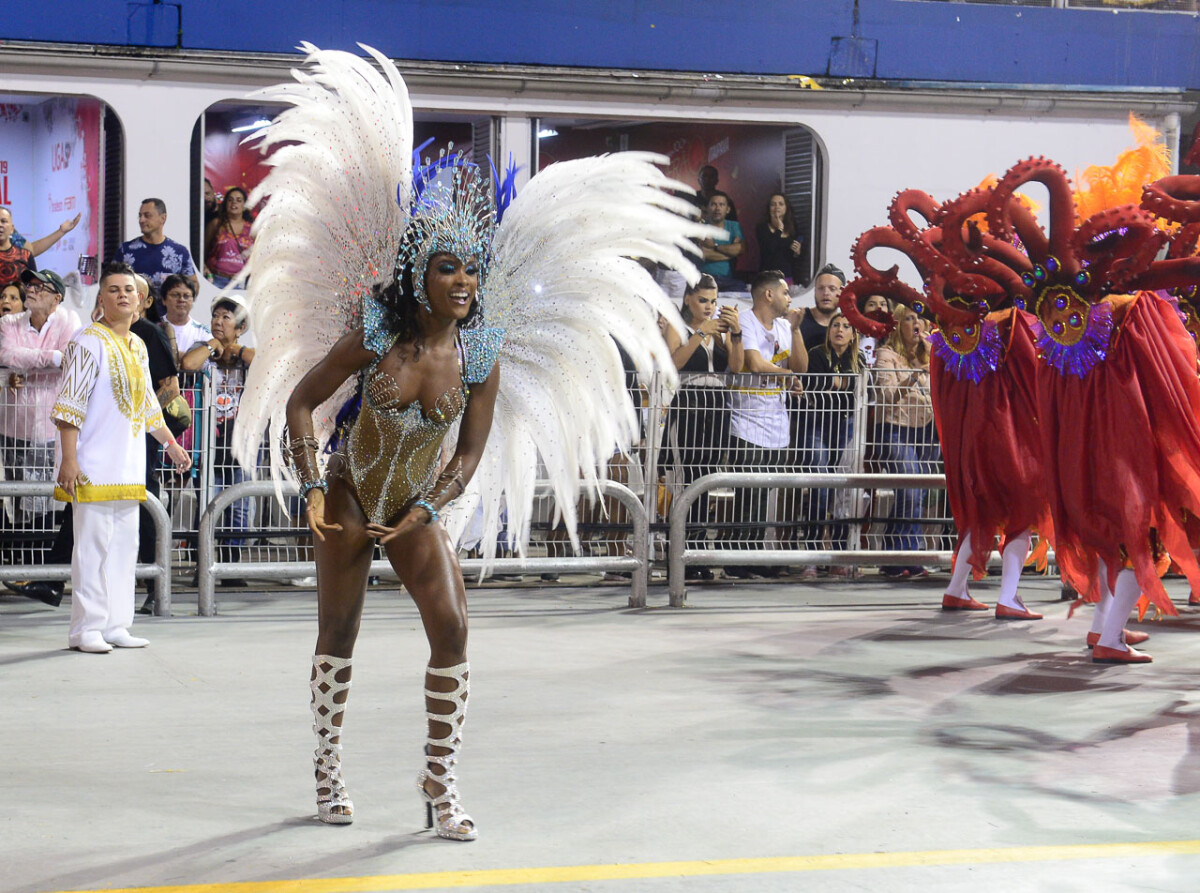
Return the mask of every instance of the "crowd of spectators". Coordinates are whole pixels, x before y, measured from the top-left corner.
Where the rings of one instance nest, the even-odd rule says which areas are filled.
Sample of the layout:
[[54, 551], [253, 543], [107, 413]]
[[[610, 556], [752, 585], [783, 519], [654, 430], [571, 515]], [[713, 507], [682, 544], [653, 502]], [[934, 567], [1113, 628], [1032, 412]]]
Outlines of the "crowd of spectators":
[[[253, 358], [253, 349], [239, 343], [249, 324], [246, 306], [233, 290], [218, 297], [211, 306], [211, 317], [202, 321], [192, 314], [198, 292], [196, 267], [186, 246], [166, 236], [167, 212], [163, 201], [153, 197], [141, 203], [138, 220], [140, 235], [121, 245], [116, 257], [134, 269], [140, 307], [129, 331], [145, 343], [153, 390], [171, 431], [198, 461], [198, 467], [210, 466], [215, 492], [244, 478], [228, 451], [246, 370]], [[10, 210], [0, 207], [0, 273], [14, 278], [0, 286], [0, 472], [7, 480], [53, 481], [56, 431], [49, 412], [62, 383], [63, 350], [86, 322], [61, 303], [67, 291], [62, 277], [50, 270], [38, 270], [34, 258], [77, 224], [79, 217], [65, 222], [55, 234], [27, 244], [15, 233]], [[0, 562], [6, 564], [71, 563], [71, 507], [41, 495], [11, 498], [0, 503]], [[239, 246], [238, 255], [243, 264], [251, 224], [244, 208], [245, 192], [236, 187], [227, 191], [210, 228], [217, 233], [223, 220]], [[194, 411], [202, 408], [214, 416], [214, 440], [203, 456], [191, 429]], [[9, 586], [55, 606], [61, 601], [63, 586], [60, 582], [36, 582]], [[162, 446], [147, 434], [147, 491], [159, 495]], [[139, 526], [139, 561], [153, 562], [154, 530], [148, 514], [143, 512]], [[224, 521], [229, 528], [244, 531], [250, 522], [249, 500], [232, 505]], [[151, 584], [143, 613], [151, 611], [155, 594]], [[201, 393], [212, 394], [211, 406], [197, 406]]]
[[[668, 333], [668, 345], [681, 378], [668, 413], [666, 469], [678, 491], [703, 475], [721, 471], [775, 473], [814, 472], [937, 473], [940, 461], [929, 393], [929, 348], [920, 318], [903, 307], [896, 308], [897, 330], [881, 345], [860, 336], [838, 307], [845, 274], [830, 264], [815, 278], [814, 307], [793, 309], [786, 275], [780, 270], [763, 270], [750, 282], [751, 308], [736, 311], [719, 291], [716, 277], [705, 276], [685, 293], [682, 308], [688, 339]], [[927, 490], [901, 489], [876, 493], [876, 515], [849, 488], [738, 488], [725, 501], [721, 490], [703, 494], [688, 510], [688, 549], [704, 548], [710, 539], [721, 540], [721, 547], [754, 550], [771, 547], [837, 550], [849, 548], [850, 523], [880, 521], [881, 548], [908, 552], [927, 548]], [[743, 579], [784, 574], [783, 568], [733, 564], [724, 567], [725, 576]], [[873, 294], [861, 300], [859, 309], [867, 313], [893, 310], [885, 297]], [[884, 575], [898, 577], [925, 575], [928, 569], [915, 564], [881, 568]], [[688, 579], [713, 579], [711, 568], [689, 564]], [[855, 573], [847, 566], [829, 566], [831, 576]], [[818, 567], [808, 565], [800, 574], [807, 578], [818, 576]]]
[[[666, 405], [663, 464], [675, 492], [703, 475], [719, 471], [775, 472], [864, 470], [903, 473], [937, 471], [938, 454], [928, 387], [928, 346], [918, 318], [897, 307], [898, 329], [882, 344], [860, 337], [837, 307], [846, 276], [830, 265], [815, 276], [812, 307], [792, 307], [802, 247], [790, 201], [781, 193], [771, 194], [754, 232], [765, 268], [743, 280], [735, 264], [746, 246], [733, 201], [719, 189], [717, 171], [705, 166], [696, 198], [707, 220], [727, 234], [703, 244], [703, 275], [681, 298], [685, 334], [664, 330], [680, 379], [679, 390], [655, 398]], [[116, 256], [139, 273], [140, 318], [130, 329], [146, 343], [155, 393], [172, 432], [196, 459], [191, 486], [206, 467], [212, 495], [247, 478], [230, 453], [231, 434], [254, 349], [241, 343], [247, 331], [247, 308], [233, 290], [253, 244], [245, 191], [235, 186], [218, 195], [205, 180], [206, 255], [198, 266], [185, 245], [166, 236], [167, 209], [162, 199], [148, 198], [139, 206], [139, 235], [122, 244]], [[38, 271], [34, 257], [75, 226], [77, 217], [37, 242], [27, 243], [16, 233], [9, 210], [0, 207], [0, 274], [15, 276], [0, 288], [0, 377], [0, 464], [7, 479], [50, 481], [53, 467], [54, 431], [47, 412], [61, 381], [62, 349], [83, 321], [62, 305], [64, 281], [53, 271]], [[712, 538], [729, 547], [752, 550], [778, 545], [826, 549], [847, 549], [851, 520], [862, 520], [864, 509], [847, 489], [738, 488], [705, 494], [691, 506], [687, 525], [690, 548], [703, 548]], [[0, 531], [10, 532], [0, 558], [4, 563], [68, 562], [70, 552], [50, 498], [38, 496], [7, 500], [0, 508]], [[926, 490], [896, 490], [882, 547], [908, 551], [922, 548]], [[253, 500], [238, 500], [226, 511], [220, 561], [238, 561], [253, 523]], [[199, 271], [224, 290], [203, 320], [194, 317]], [[162, 448], [147, 437], [147, 489], [158, 494]], [[781, 569], [735, 564], [723, 569], [728, 578], [774, 575]], [[189, 426], [200, 409], [211, 415], [211, 437], [202, 445]], [[28, 593], [51, 603], [61, 598], [61, 583], [28, 584]], [[147, 517], [142, 517], [140, 560], [152, 561], [152, 530]], [[886, 299], [876, 294], [859, 302], [863, 313], [891, 310]], [[926, 572], [914, 565], [883, 568], [888, 575], [909, 576]], [[690, 566], [690, 579], [712, 579], [712, 568]], [[749, 307], [724, 299], [727, 292], [749, 293]], [[43, 543], [58, 529], [58, 540], [47, 556]], [[152, 588], [144, 612], [154, 606]]]

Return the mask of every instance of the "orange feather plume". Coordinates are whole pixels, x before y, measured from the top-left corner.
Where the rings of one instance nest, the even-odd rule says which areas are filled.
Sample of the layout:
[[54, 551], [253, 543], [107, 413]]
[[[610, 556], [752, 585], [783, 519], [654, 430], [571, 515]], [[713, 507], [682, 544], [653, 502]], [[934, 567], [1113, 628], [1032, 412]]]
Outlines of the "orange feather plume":
[[1075, 192], [1077, 225], [1098, 212], [1124, 205], [1137, 204], [1141, 201], [1143, 188], [1150, 183], [1171, 174], [1170, 152], [1156, 129], [1130, 114], [1129, 121], [1137, 146], [1122, 152], [1112, 166], [1091, 165], [1076, 177], [1077, 187]]

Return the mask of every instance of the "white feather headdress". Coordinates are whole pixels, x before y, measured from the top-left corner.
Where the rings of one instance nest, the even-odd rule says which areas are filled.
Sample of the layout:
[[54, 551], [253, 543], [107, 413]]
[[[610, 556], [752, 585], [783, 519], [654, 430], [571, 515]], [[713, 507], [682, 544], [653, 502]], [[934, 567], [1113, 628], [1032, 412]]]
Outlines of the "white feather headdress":
[[[534, 176], [502, 213], [491, 248], [487, 280], [481, 285], [488, 326], [504, 329], [496, 412], [486, 451], [469, 489], [446, 519], [452, 536], [458, 536], [481, 499], [485, 509], [484, 557], [494, 556], [501, 504], [507, 505], [508, 538], [518, 549], [527, 537], [538, 469], [547, 477], [573, 540], [580, 482], [597, 482], [614, 454], [629, 449], [638, 428], [618, 344], [641, 374], [676, 374], [656, 321], [660, 315], [679, 328], [678, 312], [635, 257], [677, 268], [692, 282], [699, 276], [686, 254], [698, 254], [695, 242], [716, 232], [692, 219], [693, 205], [671, 193], [690, 190], [662, 174], [660, 156], [631, 152], [554, 164]], [[261, 97], [293, 103], [266, 132], [263, 147], [284, 143], [269, 160], [274, 169], [250, 199], [270, 198], [256, 225], [248, 282], [252, 319], [261, 345], [240, 406], [235, 451], [243, 463], [252, 463], [265, 429], [269, 429], [274, 474], [288, 477], [279, 448], [287, 398], [301, 377], [347, 332], [360, 323], [362, 300], [376, 283], [389, 282], [408, 217], [413, 175], [411, 106], [400, 74], [382, 55], [364, 46], [384, 71], [383, 77], [366, 61], [348, 53], [318, 50], [306, 44], [310, 69], [295, 74], [297, 82], [260, 92]], [[332, 433], [335, 411], [351, 393], [352, 381], [318, 410], [313, 428], [321, 441]]]

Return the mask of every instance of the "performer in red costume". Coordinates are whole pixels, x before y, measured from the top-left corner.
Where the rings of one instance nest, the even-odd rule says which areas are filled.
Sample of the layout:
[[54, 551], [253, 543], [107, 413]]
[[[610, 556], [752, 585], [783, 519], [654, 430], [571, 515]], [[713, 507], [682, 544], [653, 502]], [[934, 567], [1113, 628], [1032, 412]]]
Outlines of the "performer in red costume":
[[[880, 337], [893, 323], [881, 313], [868, 319], [857, 312], [857, 296], [879, 292], [931, 318], [936, 325], [931, 362], [931, 396], [943, 454], [949, 501], [959, 534], [952, 580], [942, 600], [943, 611], [988, 610], [968, 593], [968, 579], [972, 569], [981, 577], [999, 534], [1003, 559], [1001, 591], [994, 613], [998, 620], [1038, 620], [1043, 616], [1026, 609], [1017, 591], [1034, 529], [1039, 533], [1039, 551], [1043, 555], [1052, 529], [1044, 490], [1036, 407], [1036, 356], [1029, 327], [1018, 323], [1012, 301], [1024, 288], [1018, 277], [989, 255], [1017, 250], [981, 232], [968, 219], [982, 212], [991, 193], [977, 188], [940, 207], [928, 194], [912, 189], [899, 194], [890, 208], [891, 225], [866, 232], [853, 249], [858, 278], [843, 290], [842, 308], [862, 330]], [[881, 272], [865, 259], [870, 248], [894, 248], [910, 258], [926, 283], [924, 295], [899, 280], [896, 267]], [[995, 280], [967, 272], [963, 268], [990, 270]], [[911, 217], [914, 211], [926, 220], [920, 228]]]
[[[1124, 630], [1124, 621], [1142, 594], [1163, 613], [1176, 614], [1159, 578], [1172, 559], [1197, 591], [1200, 573], [1193, 547], [1200, 542], [1200, 385], [1195, 344], [1175, 306], [1147, 289], [1173, 289], [1183, 295], [1200, 283], [1195, 224], [1200, 223], [1200, 177], [1163, 177], [1146, 188], [1141, 203], [1104, 208], [1077, 221], [1075, 197], [1063, 170], [1041, 157], [1016, 164], [995, 185], [973, 191], [942, 207], [920, 193], [902, 194], [893, 206], [891, 236], [865, 234], [858, 254], [875, 245], [898, 248], [913, 258], [926, 284], [925, 295], [908, 294], [908, 302], [938, 319], [942, 372], [994, 367], [985, 316], [1009, 300], [1021, 313], [1010, 316], [1006, 359], [1025, 357], [1023, 328], [1039, 349], [1036, 414], [1058, 563], [1065, 580], [1098, 606], [1089, 640], [1096, 663], [1145, 663], [1152, 659], [1129, 646], [1148, 637]], [[990, 395], [996, 406], [955, 401], [944, 374], [934, 393], [952, 503], [965, 542], [976, 535], [971, 509], [978, 507], [995, 523], [994, 496], [977, 482], [970, 458], [975, 435], [987, 434], [986, 456], [997, 461], [1009, 456], [1010, 433], [964, 427], [973, 415], [998, 416], [1005, 397]], [[858, 270], [863, 281], [845, 288], [847, 316], [861, 320], [853, 301], [860, 291], [879, 291], [901, 301], [906, 290], [893, 269], [886, 273], [864, 266]], [[1032, 180], [1044, 184], [1049, 192], [1049, 229], [1044, 231], [1015, 191]], [[930, 225], [918, 229], [908, 211], [921, 211]], [[1029, 429], [1014, 424], [1017, 440], [1032, 438]], [[1173, 247], [1164, 260], [1155, 260], [1168, 241]], [[986, 235], [974, 218], [985, 211]], [[1164, 229], [1158, 219], [1183, 226]]]
[[[1065, 173], [1047, 159], [1032, 159], [1014, 166], [998, 183], [989, 206], [989, 225], [1000, 231], [1017, 231], [1027, 249], [1029, 268], [1021, 270], [1038, 323], [1036, 333], [1043, 360], [1038, 382], [1044, 448], [1056, 534], [1057, 561], [1064, 577], [1089, 600], [1099, 600], [1093, 631], [1093, 661], [1111, 663], [1144, 663], [1151, 658], [1132, 649], [1122, 626], [1142, 593], [1164, 613], [1176, 613], [1159, 579], [1171, 556], [1196, 588], [1200, 575], [1189, 534], [1200, 505], [1200, 394], [1195, 345], [1171, 305], [1143, 288], [1164, 285], [1176, 269], [1154, 261], [1167, 238], [1149, 211], [1131, 205], [1100, 212], [1076, 227], [1074, 202]], [[1007, 213], [1013, 190], [1032, 179], [1044, 183], [1050, 192], [1049, 234]]]

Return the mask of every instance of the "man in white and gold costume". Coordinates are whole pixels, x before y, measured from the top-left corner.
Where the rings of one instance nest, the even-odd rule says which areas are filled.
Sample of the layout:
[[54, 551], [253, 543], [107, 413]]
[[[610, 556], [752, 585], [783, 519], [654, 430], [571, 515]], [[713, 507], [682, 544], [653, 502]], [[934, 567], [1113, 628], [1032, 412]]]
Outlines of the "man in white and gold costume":
[[167, 446], [167, 455], [179, 470], [189, 469], [192, 460], [167, 429], [152, 387], [144, 343], [129, 332], [140, 304], [132, 269], [123, 264], [111, 264], [101, 274], [98, 299], [101, 318], [75, 335], [64, 353], [62, 385], [51, 414], [59, 433], [56, 498], [73, 503], [72, 605], [69, 644], [72, 649], [92, 653], [107, 653], [114, 647], [143, 648], [149, 641], [129, 634], [134, 614], [135, 569], [138, 546], [138, 504], [146, 500], [144, 432]]

